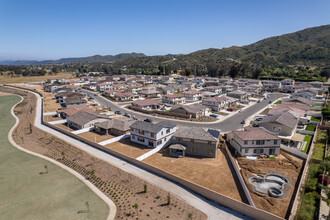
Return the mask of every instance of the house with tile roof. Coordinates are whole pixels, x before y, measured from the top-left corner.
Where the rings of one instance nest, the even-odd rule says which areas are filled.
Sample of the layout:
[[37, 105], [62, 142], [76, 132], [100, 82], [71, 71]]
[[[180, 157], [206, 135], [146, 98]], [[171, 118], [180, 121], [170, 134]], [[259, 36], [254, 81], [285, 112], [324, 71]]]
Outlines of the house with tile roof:
[[144, 100], [137, 100], [132, 102], [131, 105], [133, 107], [144, 110], [156, 110], [161, 108], [165, 105], [160, 101], [158, 100], [146, 99]]
[[68, 126], [78, 130], [81, 129], [91, 127], [93, 127], [95, 123], [102, 122], [108, 120], [109, 120], [109, 118], [103, 115], [101, 115], [95, 112], [90, 112], [80, 111], [68, 117], [67, 118], [67, 122]]
[[181, 126], [177, 130], [173, 135], [171, 144], [169, 147], [170, 151], [170, 155], [175, 156], [193, 155], [194, 156], [215, 158], [217, 154], [217, 149], [220, 131], [216, 130], [199, 127], [192, 127]]
[[202, 99], [202, 93], [201, 91], [193, 90], [188, 90], [190, 91], [186, 91], [182, 92], [182, 96], [183, 94], [186, 100], [187, 101], [191, 102], [198, 101]]
[[179, 94], [167, 94], [162, 96], [162, 102], [168, 104], [174, 105], [177, 104], [181, 104], [185, 102], [185, 97], [183, 95]]
[[297, 127], [299, 119], [295, 113], [290, 111], [286, 111], [275, 115], [269, 115], [263, 118], [263, 120], [259, 122], [259, 126], [260, 126], [277, 135], [284, 136], [292, 136], [294, 133]]
[[261, 154], [268, 155], [277, 155], [280, 153], [280, 149], [281, 139], [266, 129], [262, 127], [249, 127], [244, 127], [244, 130], [233, 131], [227, 134], [227, 140], [230, 144], [235, 150], [235, 152], [241, 156], [257, 156]]
[[203, 99], [202, 101], [202, 105], [206, 106], [214, 111], [218, 112], [223, 108], [227, 108], [230, 103], [229, 99], [228, 99], [224, 96], [220, 96], [222, 97], [212, 97], [207, 99]]
[[102, 122], [99, 122], [94, 124], [94, 130], [99, 133], [107, 135], [105, 134], [121, 135], [130, 133], [130, 126], [136, 121], [130, 118], [123, 117], [123, 118], [114, 119], [110, 119]]

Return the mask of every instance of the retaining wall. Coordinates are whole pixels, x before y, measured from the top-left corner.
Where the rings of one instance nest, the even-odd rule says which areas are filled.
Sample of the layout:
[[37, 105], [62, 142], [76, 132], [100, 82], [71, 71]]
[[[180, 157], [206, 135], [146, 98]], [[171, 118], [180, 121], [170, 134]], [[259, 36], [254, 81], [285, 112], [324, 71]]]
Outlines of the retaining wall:
[[231, 153], [228, 148], [227, 144], [225, 142], [225, 146], [228, 157], [229, 157], [233, 167], [243, 189], [245, 195], [249, 203], [252, 207], [256, 207], [255, 206], [251, 197], [249, 191], [246, 186], [244, 181], [240, 173], [239, 169], [236, 164], [231, 154]]
[[303, 153], [295, 149], [290, 148], [292, 147], [286, 147], [288, 146], [281, 145], [280, 149], [281, 147], [281, 151], [282, 150], [286, 152], [302, 159], [306, 160], [308, 156], [306, 153]]

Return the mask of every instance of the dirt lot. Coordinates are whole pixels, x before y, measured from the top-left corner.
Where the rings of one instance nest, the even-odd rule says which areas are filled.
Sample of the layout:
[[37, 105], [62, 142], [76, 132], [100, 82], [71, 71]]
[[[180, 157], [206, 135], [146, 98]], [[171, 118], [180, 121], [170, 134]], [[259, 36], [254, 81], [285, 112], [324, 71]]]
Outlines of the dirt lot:
[[8, 93], [0, 92], [0, 96], [5, 96], [10, 95]]
[[[88, 179], [106, 195], [114, 201], [117, 207], [116, 219], [148, 219], [188, 219], [189, 216], [192, 219], [206, 219], [206, 215], [193, 207], [188, 205], [182, 200], [174, 195], [170, 194], [171, 202], [170, 206], [166, 204], [168, 193], [153, 185], [149, 184], [137, 177], [127, 173], [122, 170], [83, 151], [48, 133], [44, 132], [33, 126], [31, 133], [28, 125], [32, 124], [35, 112], [35, 103], [36, 99], [34, 95], [22, 91], [0, 87], [1, 91], [16, 93], [22, 95], [25, 100], [14, 109], [20, 120], [19, 126], [15, 130], [13, 134], [13, 139], [21, 146], [52, 158], [62, 163], [75, 170]], [[145, 183], [147, 186], [147, 193], [143, 192]], [[134, 204], [137, 204], [137, 209], [134, 208]]]
[[67, 126], [66, 123], [62, 123], [64, 124], [55, 124], [55, 126], [63, 129], [70, 132], [75, 131], [75, 129], [73, 129]]
[[88, 132], [85, 132], [77, 135], [79, 136], [94, 142], [96, 143], [104, 141], [115, 137], [116, 136], [110, 135], [102, 135], [96, 132], [92, 131]]
[[6, 74], [0, 76], [0, 84], [4, 84], [15, 83], [22, 83], [35, 82], [39, 82], [44, 81], [50, 78], [54, 79], [63, 78], [68, 79], [72, 79], [75, 77], [71, 74], [67, 73], [59, 73], [55, 75], [36, 76], [14, 76], [12, 77], [8, 75], [4, 75]]
[[135, 143], [131, 142], [129, 138], [126, 138], [126, 139], [113, 143], [104, 146], [111, 149], [128, 156], [131, 156], [130, 152], [132, 152], [132, 157], [135, 158], [136, 158], [146, 153], [151, 150], [151, 149], [145, 146]]
[[60, 117], [59, 117], [51, 115], [47, 115], [45, 116], [44, 117], [44, 121], [47, 122], [60, 120], [64, 120]]
[[187, 156], [184, 158], [174, 158], [169, 156], [169, 149], [167, 148], [159, 152], [142, 161], [144, 162], [164, 170], [168, 172], [184, 179], [188, 180], [222, 194], [242, 202], [242, 198], [240, 195], [239, 189], [236, 183], [239, 180], [235, 180], [229, 165], [230, 161], [221, 150], [218, 149], [217, 158], [199, 158]]
[[[277, 160], [263, 159], [259, 159], [255, 161], [246, 159], [243, 157], [238, 157], [238, 162], [241, 168], [241, 172], [243, 177], [252, 197], [253, 201], [257, 208], [263, 209], [274, 214], [284, 218], [288, 210], [288, 207], [291, 200], [295, 185], [301, 169], [303, 161], [302, 160], [287, 154], [288, 153], [281, 152], [281, 154], [275, 158]], [[247, 179], [256, 174], [263, 176], [268, 173], [272, 173], [279, 174], [283, 176], [288, 179], [289, 183], [285, 185], [284, 194], [282, 198], [272, 198], [267, 195], [259, 193], [254, 190], [254, 186], [249, 183]]]

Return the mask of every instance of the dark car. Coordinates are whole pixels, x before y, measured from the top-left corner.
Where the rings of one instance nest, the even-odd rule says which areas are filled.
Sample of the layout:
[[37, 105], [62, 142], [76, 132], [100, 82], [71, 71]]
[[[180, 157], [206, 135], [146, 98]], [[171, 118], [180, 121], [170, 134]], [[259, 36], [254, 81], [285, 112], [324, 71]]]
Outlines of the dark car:
[[259, 124], [253, 124], [252, 127], [259, 127]]
[[271, 101], [267, 102], [270, 104], [273, 102]]
[[152, 120], [153, 119], [147, 119], [143, 120], [146, 122], [150, 122], [151, 124]]
[[244, 119], [243, 121], [242, 119], [241, 124], [245, 124], [246, 123]]
[[232, 108], [228, 108], [225, 110], [232, 112], [234, 110]]
[[119, 114], [120, 116], [121, 112], [117, 110], [116, 112], [115, 110], [115, 114]]

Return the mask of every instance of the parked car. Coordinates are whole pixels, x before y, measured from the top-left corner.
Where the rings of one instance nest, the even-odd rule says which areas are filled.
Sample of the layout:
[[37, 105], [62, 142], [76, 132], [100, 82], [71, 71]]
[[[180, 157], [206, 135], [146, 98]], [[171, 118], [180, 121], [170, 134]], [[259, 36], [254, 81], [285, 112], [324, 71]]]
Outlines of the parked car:
[[254, 120], [256, 121], [262, 121], [264, 119], [261, 117], [259, 117]]
[[215, 114], [211, 114], [208, 116], [216, 118], [219, 116]]
[[147, 119], [143, 120], [146, 122], [150, 122], [151, 124], [152, 120], [153, 119]]
[[120, 116], [121, 112], [117, 110], [116, 112], [115, 110], [115, 114], [119, 114]]
[[131, 117], [135, 120], [137, 120], [136, 116], [134, 115]]
[[259, 127], [259, 124], [254, 123], [252, 126], [253, 127]]
[[273, 102], [271, 101], [267, 102], [270, 104]]
[[257, 102], [257, 103], [261, 103], [261, 102], [260, 98]]
[[126, 113], [125, 112], [124, 116], [130, 118], [132, 116], [130, 114]]
[[228, 108], [225, 110], [232, 112], [233, 112], [233, 109], [232, 108]]
[[245, 124], [246, 123], [244, 119], [243, 121], [242, 119], [241, 124]]

